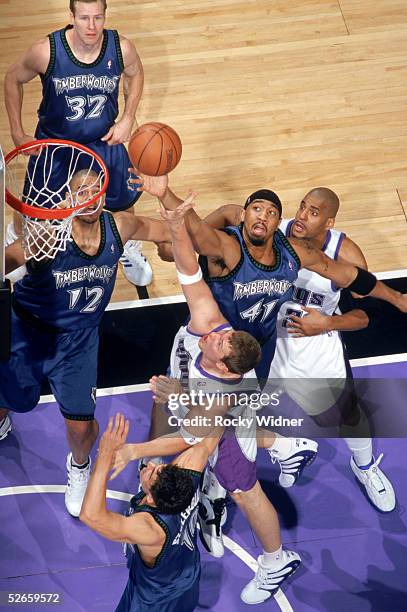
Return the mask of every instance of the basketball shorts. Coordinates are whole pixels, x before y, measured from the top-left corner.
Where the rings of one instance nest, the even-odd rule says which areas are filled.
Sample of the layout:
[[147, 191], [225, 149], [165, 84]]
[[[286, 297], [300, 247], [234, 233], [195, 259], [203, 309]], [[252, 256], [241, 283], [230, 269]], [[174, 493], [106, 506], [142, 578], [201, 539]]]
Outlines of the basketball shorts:
[[199, 597], [199, 584], [200, 574], [199, 572], [197, 578], [188, 590], [182, 592], [177, 598], [156, 602], [146, 602], [140, 599], [138, 594], [136, 585], [129, 579], [124, 592], [116, 609], [116, 612], [193, 612], [198, 605]]
[[73, 420], [92, 420], [94, 415], [96, 396], [99, 331], [97, 327], [87, 328], [68, 333], [53, 333], [37, 329], [22, 320], [13, 312], [12, 323], [11, 356], [8, 362], [0, 363], [0, 407], [21, 413], [28, 412], [35, 408], [40, 398], [42, 383], [47, 380], [65, 418]]
[[255, 433], [253, 438], [247, 431], [247, 437], [237, 437], [235, 432], [228, 430], [225, 433], [218, 446], [217, 452], [215, 455], [215, 459], [210, 461], [212, 471], [214, 472], [220, 484], [229, 492], [235, 492], [248, 491], [252, 489], [257, 481], [256, 461], [256, 453], [250, 453], [252, 456], [247, 453], [245, 447], [253, 447], [257, 448]]
[[[109, 182], [106, 193], [105, 209], [113, 212], [127, 209], [134, 205], [142, 194], [136, 190], [137, 185], [129, 183], [129, 179], [135, 176], [129, 172], [128, 168], [132, 166], [125, 146], [121, 144], [111, 146], [100, 140], [83, 144], [100, 156], [106, 164], [109, 175]], [[31, 198], [35, 196], [36, 190], [42, 189], [44, 184], [44, 176], [47, 177], [47, 185], [46, 194], [55, 191], [63, 195], [67, 192], [64, 186], [68, 177], [69, 166], [73, 167], [71, 150], [64, 148], [53, 151], [53, 155], [48, 157], [42, 156], [39, 161], [35, 156], [31, 156], [28, 167], [30, 176], [35, 165], [36, 165], [33, 182], [33, 187], [26, 182], [23, 192]], [[89, 168], [89, 156], [83, 155], [77, 159], [76, 170]], [[38, 125], [35, 134], [36, 139], [51, 138], [50, 134], [45, 133]], [[36, 201], [41, 202], [44, 196], [40, 196]], [[99, 167], [95, 164], [94, 168], [97, 172]], [[51, 170], [51, 157], [52, 159], [52, 173]]]

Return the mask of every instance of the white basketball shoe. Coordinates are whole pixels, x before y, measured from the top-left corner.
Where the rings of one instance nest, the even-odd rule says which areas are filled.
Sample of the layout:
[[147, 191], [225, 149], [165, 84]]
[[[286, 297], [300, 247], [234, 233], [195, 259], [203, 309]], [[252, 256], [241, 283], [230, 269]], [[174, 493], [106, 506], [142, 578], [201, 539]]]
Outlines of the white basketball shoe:
[[124, 250], [122, 255], [120, 258], [123, 268], [123, 272], [128, 281], [135, 285], [140, 287], [149, 285], [151, 283], [153, 275], [151, 266], [141, 251], [141, 242], [133, 240], [129, 240], [124, 246]]
[[240, 596], [242, 601], [247, 604], [258, 604], [263, 602], [270, 598], [281, 587], [282, 583], [294, 573], [301, 563], [301, 558], [297, 553], [287, 550], [283, 550], [281, 567], [277, 569], [272, 569], [263, 565], [263, 559], [262, 555], [258, 557], [258, 568], [254, 577], [245, 587], [242, 591]]
[[5, 439], [12, 429], [12, 422], [9, 416], [10, 415], [6, 415], [2, 421], [0, 425], [0, 440], [1, 440]]
[[390, 512], [395, 509], [396, 501], [394, 489], [390, 481], [379, 467], [384, 454], [380, 454], [377, 460], [367, 469], [361, 469], [355, 462], [353, 457], [351, 458], [350, 465], [353, 472], [360, 483], [365, 487], [367, 495], [374, 506], [383, 512]]
[[279, 452], [275, 451], [272, 447], [267, 449], [273, 462], [277, 460], [281, 470], [279, 478], [279, 482], [282, 487], [287, 488], [291, 487], [297, 482], [305, 468], [313, 462], [317, 454], [318, 446], [317, 442], [304, 438], [291, 438], [291, 449], [283, 455]]
[[68, 480], [65, 493], [65, 505], [69, 513], [74, 517], [79, 517], [88, 482], [90, 477], [91, 467], [91, 459], [89, 456], [89, 463], [87, 467], [81, 469], [72, 465], [72, 453], [69, 453], [67, 457], [66, 468], [67, 468]]
[[226, 489], [220, 485], [215, 475], [211, 470], [207, 469], [205, 474], [203, 486], [200, 496], [198, 516], [200, 529], [199, 533], [200, 539], [205, 549], [214, 557], [219, 558], [224, 555], [224, 545], [223, 541], [222, 528], [226, 522], [227, 517], [226, 506]]

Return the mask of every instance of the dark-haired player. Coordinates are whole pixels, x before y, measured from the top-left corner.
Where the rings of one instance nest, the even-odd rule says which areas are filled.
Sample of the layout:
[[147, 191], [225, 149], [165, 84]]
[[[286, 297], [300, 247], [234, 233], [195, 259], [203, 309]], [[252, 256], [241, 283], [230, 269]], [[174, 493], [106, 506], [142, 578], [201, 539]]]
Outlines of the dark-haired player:
[[[99, 324], [112, 294], [119, 260], [125, 243], [129, 238], [160, 240], [163, 236], [162, 224], [158, 221], [137, 216], [125, 211], [113, 214], [103, 211], [103, 197], [84, 214], [76, 216], [72, 223], [72, 241], [68, 241], [66, 250], [58, 253], [54, 259], [37, 262], [31, 259], [27, 263], [27, 274], [14, 285], [12, 321], [12, 347], [10, 361], [0, 364], [0, 441], [10, 432], [12, 426], [8, 411], [28, 412], [36, 406], [40, 397], [42, 381], [48, 380], [64, 418], [70, 450], [67, 460], [68, 484], [65, 495], [65, 504], [71, 515], [78, 517], [90, 472], [89, 453], [98, 435], [98, 423], [94, 417], [96, 398]], [[101, 191], [95, 174], [86, 170], [75, 174], [70, 185], [79, 202], [87, 202]], [[25, 261], [21, 240], [6, 247], [6, 271], [11, 270]]]
[[[357, 330], [368, 326], [372, 303], [366, 300], [354, 300], [354, 308], [344, 314], [333, 316], [338, 306], [341, 292], [335, 283], [307, 269], [301, 269], [295, 282], [292, 299], [285, 302], [279, 311], [276, 325], [277, 333], [276, 348], [269, 375], [271, 381], [280, 379], [288, 393], [306, 413], [322, 426], [340, 425], [343, 438], [352, 454], [351, 467], [375, 507], [387, 513], [395, 508], [395, 494], [391, 483], [379, 466], [382, 455], [376, 460], [373, 456], [372, 441], [368, 426], [362, 415], [353, 390], [351, 371], [339, 332]], [[340, 204], [337, 194], [328, 188], [318, 186], [303, 196], [294, 219], [281, 221], [280, 229], [287, 238], [308, 239], [327, 256], [335, 260], [342, 259], [366, 270], [367, 264], [361, 249], [347, 236], [333, 227]], [[242, 207], [227, 205], [208, 216], [207, 221], [217, 227], [232, 225], [241, 217]], [[292, 466], [287, 465], [284, 469], [287, 484], [295, 482], [295, 473]]]
[[[224, 436], [217, 451], [217, 456], [212, 458], [211, 463], [218, 479], [242, 510], [263, 547], [263, 552], [258, 561], [258, 572], [242, 591], [241, 597], [244, 602], [252, 604], [260, 603], [271, 597], [281, 585], [297, 568], [301, 562], [299, 554], [282, 548], [278, 517], [274, 508], [264, 493], [257, 479], [255, 459], [257, 452], [255, 411], [251, 408], [250, 393], [258, 387], [254, 369], [261, 355], [259, 343], [247, 332], [233, 330], [223, 316], [202, 276], [184, 220], [184, 216], [192, 205], [192, 194], [172, 212], [162, 207], [162, 216], [167, 221], [172, 238], [173, 250], [179, 280], [190, 310], [190, 321], [178, 334], [171, 358], [172, 375], [179, 377], [191, 394], [193, 390], [203, 393], [205, 400], [198, 403], [203, 415], [207, 414], [208, 406], [205, 402], [214, 399], [216, 408], [237, 418], [235, 429]], [[188, 432], [184, 433], [183, 424], [180, 431], [191, 446], [198, 440]], [[244, 403], [234, 401], [237, 393]], [[246, 347], [240, 345], [240, 338]]]
[[[142, 64], [133, 43], [113, 30], [105, 29], [106, 0], [69, 0], [71, 24], [34, 43], [7, 72], [5, 79], [5, 102], [10, 124], [12, 139], [17, 147], [35, 139], [26, 133], [22, 122], [23, 86], [39, 75], [42, 83], [42, 99], [38, 112], [38, 123], [35, 134], [36, 139], [54, 138], [74, 141], [85, 145], [101, 156], [107, 165], [110, 179], [106, 195], [106, 208], [111, 211], [124, 210], [134, 205], [140, 195], [128, 181], [130, 161], [123, 143], [129, 140], [137, 108], [142, 94], [144, 78]], [[152, 271], [133, 240], [127, 244], [122, 260], [124, 273], [129, 281], [140, 286], [151, 283]], [[52, 170], [46, 167], [47, 190], [57, 190], [64, 182], [71, 159], [70, 152], [62, 148], [54, 152]], [[125, 103], [122, 115], [117, 122], [119, 83], [123, 76]], [[41, 169], [37, 166], [34, 177], [34, 188], [42, 188], [44, 179]], [[7, 245], [17, 238], [12, 226], [7, 230]], [[19, 233], [18, 219], [15, 215], [16, 232]], [[30, 161], [31, 166], [38, 163], [33, 156]], [[13, 280], [18, 280], [14, 273]]]
[[[80, 519], [98, 533], [111, 540], [127, 543], [129, 578], [116, 612], [192, 612], [198, 604], [200, 569], [200, 558], [196, 538], [196, 528], [199, 498], [199, 491], [202, 473], [210, 455], [216, 447], [219, 437], [214, 431], [200, 442], [179, 455], [171, 464], [161, 465], [150, 463], [140, 472], [142, 489], [139, 494], [132, 498], [128, 515], [124, 516], [110, 511], [106, 507], [106, 492], [108, 477], [116, 453], [123, 450], [130, 424], [118, 413], [115, 419], [111, 418], [107, 428], [100, 440], [98, 456], [83, 502]], [[171, 454], [188, 445], [179, 437], [171, 439], [158, 439], [153, 442], [153, 453]], [[125, 446], [133, 448], [139, 446], [143, 448], [143, 454], [148, 454], [148, 444]], [[163, 446], [168, 443], [173, 444], [170, 448]], [[116, 469], [114, 475], [121, 471]]]
[[[211, 227], [201, 219], [192, 208], [184, 218], [196, 251], [207, 258], [207, 271], [205, 278], [222, 313], [235, 329], [242, 329], [252, 333], [262, 345], [262, 360], [256, 370], [260, 378], [267, 379], [272, 358], [275, 350], [277, 314], [283, 303], [292, 299], [293, 286], [301, 268], [305, 268], [330, 280], [340, 287], [346, 287], [361, 295], [370, 295], [388, 301], [403, 311], [407, 311], [407, 297], [389, 288], [364, 269], [331, 259], [307, 240], [284, 236], [278, 228], [282, 212], [281, 201], [274, 192], [264, 189], [253, 193], [246, 199], [240, 225], [220, 231]], [[273, 457], [277, 458], [281, 469], [280, 482], [286, 486], [291, 486], [315, 455], [317, 446], [313, 440], [282, 438], [278, 436], [273, 446], [268, 449]], [[168, 187], [168, 176], [156, 178], [142, 177], [143, 189], [158, 197], [167, 208], [175, 209], [181, 201]], [[209, 503], [215, 508], [216, 499], [221, 499], [222, 487], [215, 486], [213, 495], [208, 491]], [[220, 518], [214, 513], [204, 520], [211, 523], [207, 537], [218, 539], [218, 534], [214, 532], [213, 521]]]

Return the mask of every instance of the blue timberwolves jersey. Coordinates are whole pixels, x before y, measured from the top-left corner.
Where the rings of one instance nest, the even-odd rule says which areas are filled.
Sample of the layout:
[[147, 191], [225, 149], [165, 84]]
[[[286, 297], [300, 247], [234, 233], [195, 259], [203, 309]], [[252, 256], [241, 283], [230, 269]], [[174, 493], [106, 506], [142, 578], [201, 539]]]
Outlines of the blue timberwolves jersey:
[[118, 32], [111, 30], [104, 30], [101, 50], [97, 59], [90, 64], [79, 61], [73, 54], [66, 37], [66, 32], [72, 25], [49, 35], [51, 56], [46, 73], [41, 76], [43, 91], [43, 97], [38, 113], [40, 130], [49, 137], [68, 139], [84, 144], [97, 140], [104, 136], [112, 125], [118, 113], [118, 94], [120, 77], [123, 70], [123, 63]]
[[68, 331], [98, 326], [109, 302], [114, 286], [119, 258], [123, 250], [123, 246], [113, 218], [109, 213], [103, 212], [100, 218], [101, 240], [99, 250], [93, 257], [83, 252], [73, 240], [67, 244], [66, 251], [58, 253], [55, 258], [41, 265], [33, 266], [31, 261], [27, 262], [28, 273], [14, 287], [14, 299], [24, 310], [45, 323], [57, 328]]
[[153, 567], [146, 566], [141, 557], [137, 547], [133, 545], [127, 545], [127, 554], [130, 580], [135, 586], [131, 610], [145, 609], [143, 605], [149, 604], [154, 610], [160, 609], [159, 603], [165, 604], [172, 600], [182, 596], [196, 581], [200, 572], [200, 557], [197, 545], [197, 537], [196, 528], [202, 473], [190, 470], [185, 470], [191, 475], [194, 485], [195, 493], [190, 504], [186, 510], [179, 514], [172, 515], [159, 513], [156, 508], [140, 503], [145, 493], [141, 492], [131, 500], [129, 514], [140, 512], [148, 512], [163, 529], [166, 535], [165, 543]]
[[237, 265], [228, 275], [221, 277], [210, 277], [205, 269], [205, 258], [201, 258], [205, 274], [205, 278], [223, 315], [235, 329], [246, 331], [253, 335], [262, 344], [276, 335], [276, 320], [278, 311], [281, 305], [292, 297], [292, 286], [297, 277], [300, 264], [299, 258], [282, 232], [278, 230], [274, 235], [273, 244], [276, 255], [276, 263], [272, 266], [267, 266], [258, 262], [251, 256], [243, 239], [240, 227], [227, 227], [227, 233], [235, 236], [239, 241], [241, 252], [241, 258]]

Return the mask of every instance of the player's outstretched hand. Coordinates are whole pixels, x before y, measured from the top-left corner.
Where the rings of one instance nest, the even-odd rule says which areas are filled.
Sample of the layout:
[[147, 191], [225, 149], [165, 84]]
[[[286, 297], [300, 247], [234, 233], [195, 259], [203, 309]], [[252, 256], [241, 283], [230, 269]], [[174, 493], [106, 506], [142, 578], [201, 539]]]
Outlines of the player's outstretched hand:
[[151, 390], [153, 395], [153, 399], [158, 403], [163, 404], [167, 403], [170, 395], [180, 395], [182, 392], [182, 387], [180, 382], [178, 379], [172, 378], [162, 375], [158, 376], [153, 376], [149, 381]]
[[302, 306], [302, 310], [306, 311], [307, 315], [302, 317], [290, 314], [287, 324], [288, 332], [291, 337], [306, 337], [319, 335], [326, 332], [328, 329], [329, 317], [320, 313], [314, 308], [310, 308]]
[[184, 224], [184, 218], [187, 211], [191, 209], [195, 204], [194, 200], [197, 194], [195, 192], [189, 191], [187, 198], [175, 209], [171, 210], [166, 209], [161, 203], [160, 206], [160, 213], [162, 218], [168, 223], [171, 228], [175, 228], [179, 227]]
[[128, 181], [129, 185], [133, 185], [137, 186], [137, 191], [143, 191], [153, 196], [160, 198], [164, 196], [168, 186], [168, 176], [166, 175], [154, 177], [149, 176], [142, 173], [136, 168], [128, 168], [129, 172], [133, 174], [135, 178], [130, 178]]
[[129, 421], [125, 419], [123, 414], [117, 413], [114, 417], [110, 417], [108, 425], [100, 440], [98, 452], [100, 458], [112, 457], [115, 451], [117, 451], [126, 441], [129, 429]]
[[134, 444], [124, 444], [119, 448], [115, 451], [111, 467], [112, 468], [112, 472], [109, 479], [110, 480], [114, 479], [128, 464], [131, 461], [140, 458], [136, 455], [135, 448], [138, 446]]

